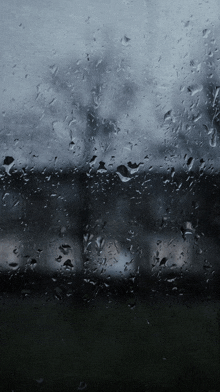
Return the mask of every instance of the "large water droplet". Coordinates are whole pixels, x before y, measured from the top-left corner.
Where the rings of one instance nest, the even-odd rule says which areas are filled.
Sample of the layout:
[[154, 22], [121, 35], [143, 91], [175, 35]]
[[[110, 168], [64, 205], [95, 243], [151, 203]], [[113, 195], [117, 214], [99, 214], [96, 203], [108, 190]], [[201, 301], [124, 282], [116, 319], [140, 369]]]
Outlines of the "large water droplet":
[[33, 259], [29, 259], [31, 260], [29, 261], [31, 266], [34, 267], [38, 264], [37, 263], [36, 259], [32, 258]]
[[16, 270], [18, 268], [19, 264], [15, 262], [11, 262], [7, 264], [10, 265], [8, 266], [14, 270]]
[[105, 167], [105, 163], [101, 161], [99, 163], [99, 168], [97, 169], [97, 173], [106, 173], [107, 171], [107, 169]]
[[4, 167], [7, 174], [10, 175], [11, 175], [10, 172], [10, 170], [14, 164], [14, 158], [10, 156], [6, 156], [4, 160], [3, 167]]
[[181, 228], [182, 236], [185, 242], [186, 239], [187, 234], [188, 235], [192, 235], [195, 231], [191, 222], [185, 222]]
[[124, 165], [121, 165], [117, 167], [117, 171], [116, 172], [121, 180], [123, 182], [127, 182], [131, 180], [131, 176], [130, 178], [128, 170]]
[[161, 260], [159, 265], [162, 266], [166, 266], [167, 260], [169, 260], [165, 257], [163, 257], [162, 260]]
[[64, 263], [63, 265], [67, 268], [73, 268], [73, 265], [70, 259], [67, 259]]
[[128, 162], [128, 170], [131, 175], [135, 173], [139, 170], [140, 166], [144, 164], [141, 162], [138, 164], [134, 163], [133, 165], [131, 162]]

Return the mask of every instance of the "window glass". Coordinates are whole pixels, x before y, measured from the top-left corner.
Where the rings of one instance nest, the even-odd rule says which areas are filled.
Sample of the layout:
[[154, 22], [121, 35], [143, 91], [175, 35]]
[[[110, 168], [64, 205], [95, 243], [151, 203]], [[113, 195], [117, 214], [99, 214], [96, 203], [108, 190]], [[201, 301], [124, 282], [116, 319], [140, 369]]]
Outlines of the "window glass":
[[1, 84], [0, 137], [0, 309], [3, 349], [1, 364], [4, 390], [19, 391], [117, 390], [182, 391], [190, 390], [219, 391], [219, 342], [218, 338], [219, 308], [220, 200], [219, 152], [220, 90], [219, 67], [219, 4], [217, 0], [203, 1], [122, 0], [102, 1], [76, 0], [50, 1], [8, 0], [0, 5]]

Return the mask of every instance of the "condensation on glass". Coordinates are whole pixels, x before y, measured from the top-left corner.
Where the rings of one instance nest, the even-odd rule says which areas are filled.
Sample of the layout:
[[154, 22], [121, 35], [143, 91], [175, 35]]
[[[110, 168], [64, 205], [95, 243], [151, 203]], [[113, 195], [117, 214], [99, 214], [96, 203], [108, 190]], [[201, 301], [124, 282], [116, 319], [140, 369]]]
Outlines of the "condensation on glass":
[[219, 360], [220, 194], [220, 0], [52, 0], [0, 0], [0, 73], [1, 77], [0, 128], [0, 392], [138, 391], [183, 392], [188, 391], [219, 392]]

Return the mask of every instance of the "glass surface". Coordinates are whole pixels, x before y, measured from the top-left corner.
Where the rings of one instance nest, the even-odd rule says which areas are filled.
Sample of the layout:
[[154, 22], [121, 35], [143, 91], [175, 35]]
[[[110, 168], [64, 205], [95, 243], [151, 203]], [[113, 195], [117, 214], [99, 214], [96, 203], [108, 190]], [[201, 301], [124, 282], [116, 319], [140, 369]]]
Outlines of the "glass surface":
[[0, 371], [0, 391], [170, 391], [193, 391], [216, 392], [220, 390], [219, 357], [220, 200], [219, 147], [220, 98], [219, 1], [107, 0], [21, 1], [6, 0], [0, 4], [1, 89], [0, 132], [0, 336], [1, 348]]

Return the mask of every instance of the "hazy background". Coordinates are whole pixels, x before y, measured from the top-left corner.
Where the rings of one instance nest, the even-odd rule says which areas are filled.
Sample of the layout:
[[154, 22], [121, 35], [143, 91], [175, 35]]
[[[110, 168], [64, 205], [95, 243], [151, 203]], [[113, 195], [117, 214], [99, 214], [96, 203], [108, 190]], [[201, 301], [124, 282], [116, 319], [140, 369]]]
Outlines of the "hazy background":
[[[145, 156], [153, 153], [152, 163], [164, 164], [164, 156], [158, 153], [158, 145], [164, 144], [164, 139], [173, 138], [172, 132], [164, 124], [164, 115], [178, 103], [183, 111], [187, 103], [182, 106], [182, 100], [190, 98], [185, 93], [187, 84], [200, 83], [204, 75], [204, 62], [207, 62], [207, 47], [218, 29], [219, 21], [219, 2], [215, 0], [202, 2], [198, 0], [179, 2], [158, 0], [154, 1], [112, 1], [58, 1], [35, 1], [22, 0], [17, 2], [11, 0], [1, 2], [0, 10], [1, 88], [1, 134], [2, 146], [0, 158], [3, 160], [6, 155], [13, 156], [17, 167], [27, 165], [36, 169], [55, 165], [65, 167], [82, 163], [86, 148], [83, 142], [82, 129], [74, 131], [79, 144], [79, 153], [73, 156], [73, 151], [69, 149], [70, 137], [68, 129], [63, 125], [71, 109], [70, 96], [65, 103], [65, 88], [55, 89], [51, 82], [51, 76], [58, 74], [61, 80], [68, 80], [68, 67], [89, 67], [88, 57], [92, 61], [105, 58], [111, 69], [107, 79], [103, 94], [108, 111], [101, 105], [100, 117], [112, 116], [114, 103], [108, 88], [113, 87], [122, 95], [119, 82], [123, 78], [118, 73], [118, 67], [123, 69], [124, 78], [134, 83], [135, 99], [128, 108], [123, 108], [115, 116], [117, 122], [120, 126], [121, 132], [111, 140], [111, 151], [102, 153], [96, 137], [95, 146], [101, 158], [109, 161], [113, 149], [116, 157], [110, 169], [112, 170], [125, 160], [141, 161]], [[177, 166], [183, 165], [180, 155], [176, 161]], [[54, 99], [56, 109], [49, 109]], [[79, 93], [81, 88], [79, 82], [77, 88]], [[194, 60], [194, 73], [191, 67]], [[215, 60], [216, 68], [219, 63]], [[183, 94], [178, 98], [181, 90]]]

